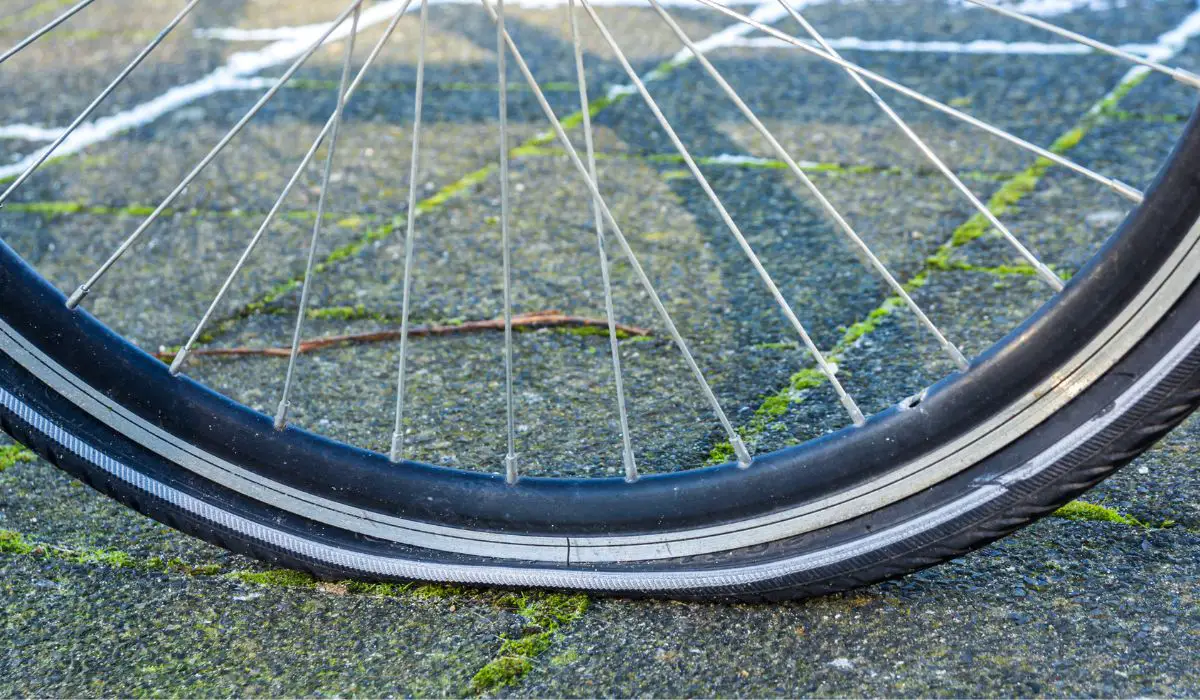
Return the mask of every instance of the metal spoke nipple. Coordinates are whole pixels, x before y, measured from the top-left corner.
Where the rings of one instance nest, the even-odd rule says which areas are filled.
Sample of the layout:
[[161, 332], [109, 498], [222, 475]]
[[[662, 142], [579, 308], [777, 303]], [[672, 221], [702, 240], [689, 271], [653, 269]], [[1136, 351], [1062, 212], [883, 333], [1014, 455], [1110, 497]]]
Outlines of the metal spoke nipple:
[[1119, 180], [1114, 178], [1109, 180], [1111, 181], [1111, 185], [1118, 193], [1137, 204], [1141, 204], [1144, 200], [1144, 196], [1141, 191]]
[[401, 461], [403, 458], [403, 454], [402, 450], [403, 446], [403, 436], [401, 431], [394, 431], [392, 437], [390, 451], [390, 460], [395, 463]]
[[737, 457], [738, 467], [742, 469], [748, 468], [753, 463], [753, 458], [741, 438], [736, 434], [730, 437], [731, 444]]
[[68, 309], [75, 309], [84, 298], [89, 294], [90, 290], [84, 285], [80, 285], [71, 295], [67, 300], [66, 305]]
[[189, 354], [189, 350], [186, 348], [181, 348], [174, 358], [169, 368], [169, 373], [173, 376], [177, 376], [180, 372]]
[[633, 452], [631, 449], [623, 449], [622, 452], [626, 476], [625, 481], [629, 483], [633, 483], [637, 481], [639, 477]]
[[518, 480], [517, 455], [514, 453], [510, 453], [505, 456], [506, 476], [506, 483], [509, 485], [515, 485]]

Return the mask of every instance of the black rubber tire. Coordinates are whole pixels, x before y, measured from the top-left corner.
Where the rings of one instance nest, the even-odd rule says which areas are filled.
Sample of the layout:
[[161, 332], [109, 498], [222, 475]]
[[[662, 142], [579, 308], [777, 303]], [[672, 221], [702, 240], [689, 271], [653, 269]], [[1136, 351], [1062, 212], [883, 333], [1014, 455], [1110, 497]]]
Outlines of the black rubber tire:
[[[362, 562], [388, 559], [465, 572], [446, 577], [468, 583], [591, 588], [621, 594], [757, 600], [824, 594], [906, 574], [982, 546], [1051, 512], [1131, 460], [1191, 413], [1200, 401], [1200, 348], [1185, 344], [1200, 324], [1200, 287], [1193, 283], [1155, 327], [1102, 376], [1052, 416], [1007, 446], [930, 488], [857, 517], [781, 540], [707, 555], [600, 566], [517, 561], [418, 548], [322, 524], [220, 486], [116, 431], [32, 373], [0, 345], [0, 428], [85, 483], [158, 520], [229, 549], [330, 578], [405, 578]], [[1161, 269], [1200, 218], [1200, 129], [1195, 116], [1144, 203], [1062, 293], [962, 374], [942, 381], [923, 396], [919, 412], [906, 405], [873, 417], [865, 428], [851, 429], [811, 445], [766, 456], [750, 471], [728, 466], [645, 479], [631, 492], [617, 481], [526, 480], [516, 489], [504, 487], [499, 478], [420, 465], [395, 470], [379, 457], [291, 429], [281, 435], [270, 429], [268, 419], [165, 372], [165, 368], [81, 312], [65, 311], [63, 297], [0, 242], [0, 317], [22, 341], [50, 357], [74, 377], [179, 439], [302, 491], [346, 494], [343, 500], [361, 509], [400, 513], [416, 520], [502, 533], [596, 535], [600, 524], [623, 533], [734, 521], [840, 490], [902, 462], [904, 455], [926, 453], [988, 417], [987, 406], [1003, 405], [1055, 371], [1066, 351], [1074, 351], [1112, 321]], [[722, 573], [770, 567], [835, 550], [847, 554], [794, 571], [747, 580]], [[704, 575], [705, 584], [658, 587], [620, 583], [658, 572]], [[1103, 424], [1094, 433], [1045, 458], [1084, 426]], [[824, 482], [813, 477], [814, 454], [835, 464]], [[611, 513], [617, 496], [629, 507], [622, 515]], [[965, 495], [987, 493], [977, 504]]]

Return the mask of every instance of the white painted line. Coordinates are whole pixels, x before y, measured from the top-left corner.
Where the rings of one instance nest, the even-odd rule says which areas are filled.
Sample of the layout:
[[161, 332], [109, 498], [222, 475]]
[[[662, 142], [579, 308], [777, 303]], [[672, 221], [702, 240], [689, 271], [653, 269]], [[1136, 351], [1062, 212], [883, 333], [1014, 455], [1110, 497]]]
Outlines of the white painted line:
[[[1091, 48], [1078, 43], [1049, 42], [1007, 42], [992, 40], [978, 40], [966, 42], [944, 41], [869, 40], [853, 37], [826, 39], [836, 50], [879, 52], [968, 54], [1031, 55], [1085, 55], [1094, 52]], [[736, 47], [774, 49], [795, 49], [792, 45], [774, 37], [755, 37], [731, 41], [727, 46]], [[1156, 47], [1146, 44], [1126, 44], [1119, 48], [1134, 54], [1145, 56]], [[814, 41], [805, 42], [817, 46]]]
[[[730, 46], [745, 39], [746, 35], [756, 31], [753, 26], [739, 22], [706, 38], [694, 43], [699, 52], [706, 54], [714, 50]], [[679, 50], [671, 59], [642, 77], [643, 82], [651, 82], [665, 78], [679, 67], [690, 63], [695, 57], [685, 46]], [[751, 18], [765, 24], [772, 24], [787, 16], [787, 12], [779, 3], [772, 0], [766, 0], [750, 14]], [[623, 97], [638, 92], [632, 83], [622, 85], [610, 86], [606, 92], [609, 98]], [[839, 0], [794, 0], [790, 3], [797, 9], [834, 2]]]
[[[1190, 14], [1175, 28], [1161, 35], [1145, 55], [1150, 60], [1162, 63], [1169, 61], [1185, 48], [1190, 40], [1200, 35], [1200, 0], [1197, 1], [1197, 9]], [[1089, 114], [1098, 113], [1109, 98], [1114, 96], [1126, 84], [1143, 76], [1152, 69], [1139, 65], [1132, 68], [1126, 73], [1113, 91], [1090, 109]]]
[[[262, 70], [289, 62], [301, 54], [328, 29], [328, 24], [298, 32], [285, 40], [277, 41], [257, 51], [239, 52], [231, 55], [224, 65], [197, 81], [173, 88], [156, 98], [116, 114], [83, 124], [64, 141], [55, 152], [55, 158], [72, 154], [126, 131], [142, 126], [186, 105], [219, 92], [233, 90], [259, 89], [274, 84], [270, 79], [250, 77]], [[359, 23], [360, 30], [390, 20], [404, 4], [404, 0], [388, 0], [372, 6], [362, 12]], [[0, 167], [0, 179], [18, 175], [41, 157], [41, 149], [17, 162]], [[11, 133], [35, 133], [39, 129], [48, 132], [44, 127], [18, 124], [0, 128]], [[329, 35], [325, 43], [337, 42], [349, 35], [350, 25], [345, 23]]]
[[48, 128], [34, 125], [22, 124], [15, 124], [7, 126], [0, 126], [0, 139], [24, 140], [37, 142], [44, 141], [48, 142], [57, 139], [65, 129], [59, 128]]

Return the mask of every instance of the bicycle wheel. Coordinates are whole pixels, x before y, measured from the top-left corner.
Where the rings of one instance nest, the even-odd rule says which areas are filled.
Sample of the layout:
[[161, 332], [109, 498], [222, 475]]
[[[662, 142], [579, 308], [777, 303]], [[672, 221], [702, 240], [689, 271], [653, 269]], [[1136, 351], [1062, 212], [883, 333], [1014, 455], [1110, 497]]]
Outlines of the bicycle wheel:
[[[1050, 298], [969, 360], [916, 294], [922, 283], [903, 282], [797, 158], [747, 102], [674, 15], [684, 11], [649, 0], [646, 9], [679, 41], [680, 55], [643, 80], [589, 0], [564, 5], [571, 89], [552, 93], [534, 78], [501, 4], [483, 4], [471, 17], [495, 24], [499, 144], [485, 173], [496, 268], [445, 274], [451, 288], [487, 281], [495, 319], [417, 326], [422, 243], [445, 232], [423, 217], [420, 150], [431, 15], [428, 0], [378, 3], [365, 10], [357, 0], [324, 24], [292, 28], [282, 74], [239, 88], [265, 90], [159, 205], [111, 249], [82, 257], [96, 271], [67, 296], [26, 261], [51, 255], [10, 221], [0, 242], [0, 426], [47, 460], [146, 515], [227, 548], [323, 576], [568, 588], [626, 594], [771, 599], [828, 593], [909, 573], [975, 549], [1040, 518], [1117, 470], [1190, 414], [1200, 399], [1200, 129], [1193, 115], [1145, 192], [1077, 163], [1058, 144], [1045, 149], [844, 58], [795, 7], [760, 5], [753, 16], [709, 0], [686, 12], [733, 20], [743, 36], [822, 64], [888, 128], [969, 211], [975, 235], [1016, 257], [1021, 278], [1044, 283]], [[323, 434], [318, 390], [297, 397], [308, 352], [329, 346], [349, 354], [363, 337], [304, 340], [317, 277], [371, 246], [335, 251], [322, 262], [339, 144], [354, 124], [354, 95], [400, 25], [417, 36], [409, 159], [389, 166], [411, 172], [402, 196], [382, 193], [361, 209], [412, 212], [384, 229], [397, 238], [389, 321], [372, 333], [388, 347], [387, 392], [394, 397], [388, 431], [359, 447]], [[804, 192], [804, 206], [868, 271], [889, 313], [906, 316], [943, 360], [928, 364], [946, 376], [880, 410], [863, 410], [844, 380], [861, 327], [847, 329], [833, 352], [802, 322], [805, 310], [757, 252], [760, 239], [734, 221], [748, 205], [727, 206], [707, 172], [720, 158], [694, 156], [647, 85], [682, 65], [746, 125], [768, 156], [754, 161]], [[315, 138], [253, 236], [227, 234], [238, 246], [227, 277], [205, 282], [202, 318], [181, 346], [151, 355], [83, 309], [143, 248], [151, 225], [179, 224], [178, 201], [196, 194], [198, 177], [317, 53], [335, 50], [331, 108], [315, 120]], [[752, 279], [810, 364], [776, 358], [773, 372], [739, 374], [753, 343], [689, 345], [690, 326], [674, 322], [680, 296], [659, 294], [663, 269], [704, 287], [696, 258], [642, 266], [646, 240], [626, 231], [647, 226], [619, 215], [657, 201], [608, 186], [605, 156], [591, 116], [614, 99], [638, 105], [669, 153], [656, 156], [706, 209], [718, 264], [735, 265]], [[999, 219], [1007, 189], [985, 204], [918, 132], [933, 127], [905, 119], [890, 104], [893, 92], [1036, 156], [1033, 173], [1066, 172], [1114, 192], [1132, 208], [1117, 229], [1066, 281]], [[507, 109], [519, 93], [523, 110], [544, 114], [583, 206], [584, 235], [602, 273], [594, 292], [600, 320], [549, 313], [536, 318], [514, 313], [515, 255], [537, 235], [510, 223], [520, 202], [513, 150]], [[312, 228], [281, 308], [291, 345], [266, 353], [223, 347], [211, 335], [228, 292], [325, 145], [318, 185], [296, 218]], [[539, 335], [517, 332], [536, 325], [582, 329], [586, 351], [600, 360], [610, 414], [599, 433], [568, 449], [555, 435], [533, 436], [522, 424], [524, 370], [537, 362]], [[672, 443], [640, 448], [637, 418], [652, 420], [665, 403], [636, 410], [632, 334], [658, 337], [646, 346], [679, 353], [701, 407], [714, 413], [702, 451]], [[414, 370], [417, 336], [461, 337], [480, 328], [497, 333], [470, 337], [494, 373], [485, 420], [449, 401], [414, 419], [412, 384], [442, 354], [437, 348]], [[20, 192], [52, 156], [75, 152], [109, 137], [95, 110], [193, 12], [192, 0], [74, 121], [13, 167], [0, 200], [17, 217]], [[277, 355], [276, 413], [243, 404], [182, 374], [221, 354]], [[989, 11], [1139, 64], [1105, 100], [1126, 93], [1152, 70], [1196, 89], [1196, 75], [1164, 64], [1166, 52], [1136, 55], [985, 0], [968, 0], [969, 6], [945, 10], [951, 20], [991, 21]], [[782, 375], [787, 396], [820, 393], [845, 412], [835, 430], [812, 429], [800, 444], [768, 439], [761, 428], [774, 409], [758, 401]], [[414, 459], [423, 430], [465, 436], [471, 444], [454, 454], [495, 456], [474, 470]], [[652, 329], [618, 327], [613, 297], [622, 283], [638, 286]], [[627, 88], [602, 95], [586, 81], [592, 44], [612, 51], [606, 69], [629, 80]], [[544, 464], [565, 454], [585, 463], [595, 451], [612, 476], [550, 475]], [[1, 56], [15, 60], [68, 19], [97, 10], [84, 0]], [[554, 423], [571, 439], [587, 433], [567, 405], [553, 407]], [[496, 443], [480, 453], [474, 422], [496, 426]], [[711, 354], [729, 358], [734, 368], [713, 381]], [[730, 306], [725, 315], [746, 314], [743, 304], [714, 298], [698, 303]], [[365, 59], [354, 42], [380, 24]], [[552, 101], [580, 110], [564, 127]], [[225, 318], [246, 319], [267, 305], [260, 301]], [[234, 366], [209, 364], [208, 384]], [[761, 211], [757, 229], [779, 224]], [[950, 264], [937, 255], [919, 270]], [[735, 402], [722, 394], [742, 383]]]

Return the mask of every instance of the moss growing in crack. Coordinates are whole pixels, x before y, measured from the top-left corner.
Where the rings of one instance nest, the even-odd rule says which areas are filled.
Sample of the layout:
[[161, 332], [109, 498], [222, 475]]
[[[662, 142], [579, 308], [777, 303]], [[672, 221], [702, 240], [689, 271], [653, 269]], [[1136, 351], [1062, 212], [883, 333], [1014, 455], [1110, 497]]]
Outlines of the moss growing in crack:
[[1132, 517], [1124, 515], [1114, 509], [1102, 505], [1080, 501], [1073, 501], [1055, 511], [1054, 516], [1075, 521], [1107, 522], [1140, 527], [1146, 527], [1146, 524]]
[[[602, 336], [606, 338], [610, 335], [607, 327], [595, 326], [566, 326], [555, 329], [559, 332], [564, 334], [587, 337], [596, 336]], [[646, 339], [651, 337], [649, 336], [635, 335], [618, 328], [616, 334], [618, 340], [625, 340]]]
[[[53, 216], [75, 214], [90, 209], [94, 211], [100, 207], [92, 207], [78, 202], [47, 201], [43, 202], [15, 202], [7, 204], [5, 208], [10, 211], [35, 214], [48, 217]], [[106, 214], [109, 208], [103, 208]]]
[[[590, 117], [595, 118], [602, 111], [624, 99], [628, 95], [623, 93], [617, 95], [598, 98], [590, 101], [588, 112]], [[565, 131], [569, 131], [583, 124], [583, 111], [577, 111], [560, 119], [560, 124]], [[552, 130], [538, 135], [529, 141], [527, 145], [544, 145], [555, 141], [558, 137]]]
[[1023, 276], [1030, 277], [1035, 276], [1039, 273], [1032, 266], [1024, 264], [1005, 264], [993, 266], [985, 266], [972, 264], [964, 261], [952, 260], [936, 257], [932, 257], [927, 260], [928, 268], [939, 271], [956, 271], [984, 273], [1002, 277], [1013, 276]]
[[346, 306], [315, 308], [308, 309], [306, 313], [307, 318], [315, 320], [332, 320], [345, 321], [366, 320], [387, 321], [387, 316], [379, 312], [369, 311], [363, 304], [352, 306]]
[[484, 182], [494, 170], [494, 166], [489, 165], [481, 168], [438, 190], [435, 194], [419, 203], [416, 208], [417, 213], [425, 213], [439, 207], [468, 189]]
[[847, 327], [832, 354], [839, 355], [864, 337], [875, 331], [887, 316], [903, 304], [903, 300], [896, 296], [889, 296], [877, 307], [869, 312], [865, 318]]
[[316, 579], [309, 574], [300, 571], [279, 569], [281, 570], [255, 571], [239, 571], [228, 574], [231, 579], [246, 583], [269, 586], [302, 587], [312, 587], [316, 585]]
[[1188, 115], [1178, 114], [1157, 114], [1133, 112], [1115, 109], [1104, 113], [1105, 118], [1112, 121], [1123, 122], [1138, 122], [1158, 124], [1173, 124], [1185, 122], [1189, 118]]
[[780, 341], [776, 342], [771, 342], [759, 343], [753, 346], [754, 349], [763, 350], [797, 350], [799, 347], [799, 343], [792, 341]]
[[409, 590], [410, 595], [417, 600], [426, 600], [443, 599], [462, 596], [466, 593], [466, 589], [452, 584], [431, 584], [420, 584]]
[[583, 595], [549, 594], [522, 594], [506, 594], [498, 602], [502, 605], [513, 608], [527, 622], [522, 636], [515, 638], [503, 638], [500, 649], [495, 658], [483, 667], [472, 677], [470, 688], [473, 693], [481, 693], [516, 683], [533, 668], [533, 659], [548, 649], [553, 643], [560, 629], [578, 619], [587, 610], [588, 598]]
[[411, 588], [411, 584], [379, 583], [374, 583], [354, 581], [347, 581], [343, 583], [349, 593], [382, 597], [394, 597], [406, 592]]
[[[743, 440], [749, 442], [763, 433], [776, 421], [785, 415], [790, 407], [802, 400], [800, 392], [817, 387], [827, 380], [820, 370], [813, 368], [805, 368], [792, 375], [788, 386], [775, 394], [766, 397], [749, 422], [737, 431]], [[718, 465], [733, 461], [737, 457], [730, 441], [722, 441], [712, 448], [706, 460], [706, 465]], [[826, 358], [835, 361], [833, 355]]]
[[527, 674], [532, 668], [532, 662], [528, 657], [520, 656], [504, 655], [492, 660], [473, 676], [471, 682], [471, 690], [476, 693], [481, 693], [485, 691], [513, 684]]
[[25, 555], [40, 556], [76, 564], [91, 564], [121, 568], [134, 568], [150, 570], [149, 562], [141, 562], [126, 552], [101, 548], [73, 549], [28, 541], [19, 533], [9, 530], [0, 530], [0, 553], [11, 555]]
[[0, 553], [12, 555], [24, 555], [32, 553], [36, 546], [26, 541], [18, 532], [4, 529], [0, 529]]
[[32, 452], [20, 445], [7, 445], [0, 447], [0, 473], [1, 473], [19, 463], [30, 463], [36, 461], [36, 455]]

